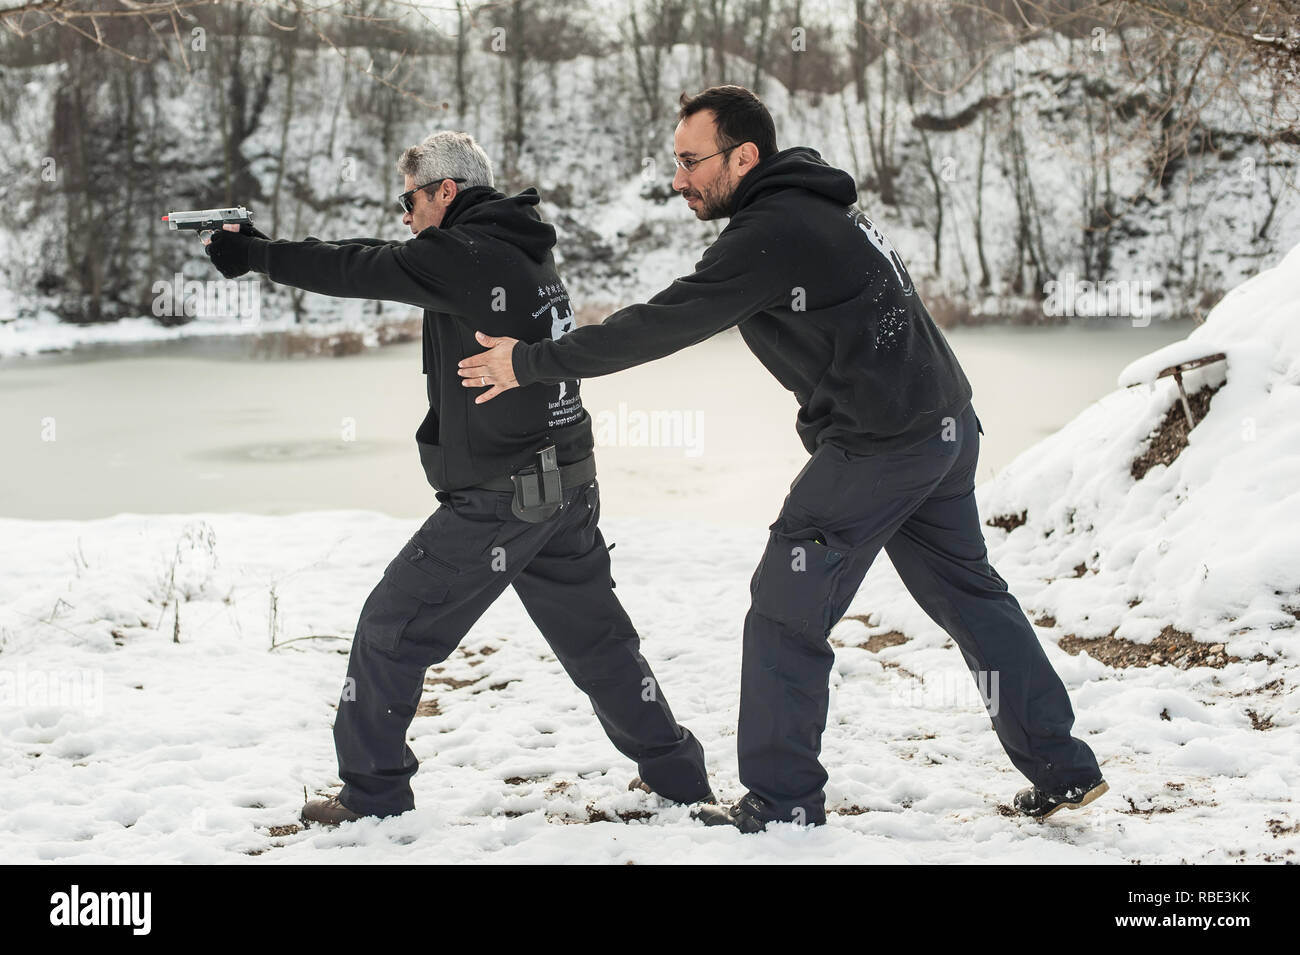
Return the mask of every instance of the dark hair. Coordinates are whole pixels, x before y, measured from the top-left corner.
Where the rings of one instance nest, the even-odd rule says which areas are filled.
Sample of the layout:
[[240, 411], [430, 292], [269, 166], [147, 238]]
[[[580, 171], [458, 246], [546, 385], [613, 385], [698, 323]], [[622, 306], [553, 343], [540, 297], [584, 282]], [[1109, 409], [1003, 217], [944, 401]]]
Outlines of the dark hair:
[[683, 120], [703, 110], [710, 110], [715, 114], [720, 147], [753, 141], [762, 160], [778, 152], [774, 122], [766, 107], [752, 91], [738, 85], [724, 85], [707, 89], [693, 96], [683, 92], [680, 98], [678, 120]]

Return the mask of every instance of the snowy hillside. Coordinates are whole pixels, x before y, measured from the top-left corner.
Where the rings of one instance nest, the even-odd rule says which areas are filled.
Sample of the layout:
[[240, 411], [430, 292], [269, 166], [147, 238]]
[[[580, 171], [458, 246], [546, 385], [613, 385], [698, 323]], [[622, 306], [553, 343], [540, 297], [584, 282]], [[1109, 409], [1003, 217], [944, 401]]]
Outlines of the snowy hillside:
[[[888, 86], [898, 204], [883, 202], [872, 173], [871, 102], [860, 100], [852, 82], [833, 92], [786, 89], [781, 69], [763, 77], [763, 96], [773, 113], [781, 146], [810, 145], [858, 179], [862, 202], [888, 233], [940, 321], [1024, 315], [1043, 320], [1041, 282], [1079, 277], [1149, 285], [1151, 317], [1187, 317], [1300, 241], [1300, 194], [1294, 186], [1293, 131], [1260, 127], [1250, 111], [1212, 101], [1201, 116], [1203, 149], [1173, 165], [1166, 185], [1151, 184], [1149, 127], [1139, 107], [1150, 93], [1113, 48], [1104, 53], [1049, 34], [987, 58], [987, 96], [972, 85], [953, 95], [908, 97]], [[259, 224], [281, 238], [408, 235], [391, 205], [399, 180], [393, 164], [402, 147], [445, 125], [469, 129], [495, 159], [505, 188], [539, 187], [542, 214], [558, 226], [557, 258], [576, 305], [597, 313], [649, 296], [691, 268], [720, 226], [696, 221], [670, 189], [673, 104], [679, 92], [705, 84], [698, 46], [683, 42], [663, 51], [659, 119], [648, 120], [632, 66], [633, 54], [610, 18], [607, 53], [530, 63], [525, 91], [524, 139], [510, 183], [504, 169], [512, 133], [504, 92], [510, 63], [477, 43], [467, 51], [468, 100], [464, 115], [421, 107], [346, 67], [328, 48], [295, 53], [296, 94], [280, 67], [270, 68], [266, 99], [237, 150], [246, 178], [234, 200], [251, 206]], [[49, 141], [64, 69], [51, 64], [0, 70], [0, 125], [16, 146], [0, 158], [0, 197], [13, 212], [0, 237], [0, 355], [69, 347], [86, 340], [171, 336], [150, 317], [156, 282], [217, 278], [194, 239], [162, 230], [156, 216], [169, 209], [221, 204], [225, 187], [216, 166], [192, 159], [220, 150], [221, 132], [211, 106], [227, 79], [209, 55], [181, 73], [161, 64], [86, 96], [84, 124], [118, 151], [124, 95], [148, 122], [148, 139], [134, 143], [154, 170], [122, 194], [66, 194], [75, 173]], [[353, 324], [374, 319], [375, 307], [310, 295], [298, 302], [264, 282], [261, 322], [331, 319]], [[400, 62], [422, 94], [442, 99], [453, 82], [452, 56], [373, 51], [377, 73]], [[111, 314], [146, 320], [130, 327], [61, 335], [32, 321], [92, 301]], [[249, 36], [240, 41], [249, 73], [276, 61], [267, 37]], [[850, 4], [835, 5], [839, 43], [824, 55], [842, 57], [852, 25]], [[69, 238], [64, 206], [94, 221]], [[1033, 251], [1015, 211], [1033, 202]], [[1271, 102], [1267, 89], [1244, 88], [1252, 108]], [[102, 221], [135, 223], [89, 242]], [[102, 162], [135, 169], [136, 159], [109, 151]], [[84, 255], [104, 254], [92, 286]], [[49, 166], [53, 182], [33, 174]], [[737, 75], [751, 69], [734, 57]]]

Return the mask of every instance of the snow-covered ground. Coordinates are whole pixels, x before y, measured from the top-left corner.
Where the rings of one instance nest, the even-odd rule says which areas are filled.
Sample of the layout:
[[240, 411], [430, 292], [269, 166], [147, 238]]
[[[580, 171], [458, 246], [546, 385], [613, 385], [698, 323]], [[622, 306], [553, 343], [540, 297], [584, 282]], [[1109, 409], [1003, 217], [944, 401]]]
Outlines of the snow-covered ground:
[[[1300, 545], [1295, 544], [1300, 428], [1300, 248], [1280, 265], [1231, 292], [1188, 341], [1229, 358], [1188, 377], [1189, 389], [1227, 379], [1180, 457], [1133, 482], [1128, 466], [1176, 397], [1171, 380], [1111, 393], [978, 489], [982, 517], [1028, 512], [1025, 524], [1009, 532], [987, 528], [990, 557], [1032, 619], [1056, 619], [1038, 632], [1076, 707], [1075, 731], [1097, 751], [1112, 791], [1087, 809], [1040, 824], [1008, 814], [1007, 803], [1024, 782], [1001, 751], [960, 654], [909, 598], [882, 554], [832, 638], [837, 645], [825, 755], [831, 825], [808, 830], [783, 824], [758, 837], [704, 828], [656, 797], [625, 791], [634, 767], [617, 754], [511, 594], [496, 603], [427, 685], [426, 708], [408, 734], [422, 765], [414, 780], [418, 810], [393, 819], [290, 832], [304, 793], [337, 785], [330, 728], [352, 629], [364, 597], [416, 524], [366, 511], [319, 512], [272, 518], [235, 515], [124, 516], [85, 522], [0, 520], [0, 859], [13, 862], [897, 862], [1142, 863], [1295, 861], [1300, 838], [1296, 614], [1300, 613]], [[725, 799], [740, 795], [734, 748], [742, 622], [766, 529], [673, 520], [669, 501], [663, 519], [605, 517], [619, 591], [676, 715], [704, 741], [715, 790]], [[1058, 647], [1061, 637], [1114, 635], [1144, 644], [1168, 624], [1241, 659], [1223, 666], [1114, 668]], [[1120, 376], [1137, 381], [1188, 352], [1183, 343]], [[877, 651], [863, 648], [870, 636], [895, 631], [907, 640]]]

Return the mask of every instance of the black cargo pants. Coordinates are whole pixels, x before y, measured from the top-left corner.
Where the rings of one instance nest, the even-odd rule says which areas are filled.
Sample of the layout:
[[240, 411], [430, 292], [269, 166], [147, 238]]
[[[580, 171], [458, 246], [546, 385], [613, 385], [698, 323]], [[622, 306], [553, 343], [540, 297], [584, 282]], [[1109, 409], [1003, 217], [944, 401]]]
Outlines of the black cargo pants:
[[824, 444], [793, 482], [751, 583], [752, 605], [745, 621], [738, 740], [739, 773], [742, 784], [768, 804], [774, 818], [815, 824], [824, 821], [824, 785], [828, 775], [818, 760], [827, 714], [833, 651], [827, 640], [830, 628], [840, 620], [882, 546], [906, 587], [930, 618], [949, 634], [975, 677], [999, 739], [1014, 766], [1035, 785], [1053, 794], [1101, 775], [1091, 748], [1071, 735], [1074, 716], [1064, 685], [1049, 663], [1033, 629], [1006, 584], [989, 563], [973, 492], [981, 426], [970, 405], [922, 444], [900, 453], [860, 455]]
[[599, 496], [595, 480], [564, 491], [565, 506], [544, 523], [526, 523], [510, 513], [511, 493], [473, 489], [438, 494], [441, 505], [396, 556], [364, 604], [357, 627], [334, 729], [344, 805], [358, 813], [385, 816], [403, 812], [415, 806], [409, 781], [419, 764], [406, 742], [406, 732], [416, 712], [427, 668], [446, 659], [489, 605], [511, 584], [568, 675], [590, 698], [599, 721], [616, 748], [637, 763], [641, 778], [662, 796], [688, 803], [709, 794], [702, 747], [692, 734], [677, 723], [639, 647], [638, 635], [612, 590], [608, 550], [598, 528]]

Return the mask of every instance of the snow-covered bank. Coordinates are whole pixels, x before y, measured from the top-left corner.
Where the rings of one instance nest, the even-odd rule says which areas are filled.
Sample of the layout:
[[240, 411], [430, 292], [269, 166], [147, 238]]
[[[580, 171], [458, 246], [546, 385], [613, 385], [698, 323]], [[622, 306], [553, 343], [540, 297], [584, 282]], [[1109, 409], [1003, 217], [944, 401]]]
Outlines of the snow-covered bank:
[[[1295, 628], [1300, 609], [1300, 273], [1299, 246], [1281, 264], [1232, 290], [1189, 337], [1133, 363], [1119, 375], [1120, 388], [1082, 413], [1074, 422], [1021, 456], [982, 491], [981, 508], [986, 517], [1026, 513], [1025, 523], [1008, 533], [990, 528], [987, 535], [1000, 558], [999, 569], [1026, 578], [1021, 601], [1055, 618], [1058, 631], [1091, 638], [1109, 634], [1145, 644], [1167, 624], [1242, 657], [1295, 654]], [[1206, 415], [1189, 434], [1187, 447], [1167, 466], [1157, 465], [1135, 483], [1129, 469], [1149, 434], [1179, 399], [1172, 377], [1148, 385], [1160, 368], [1219, 352], [1227, 359], [1184, 374], [1187, 393], [1220, 386]]]
[[[372, 348], [383, 344], [392, 334], [391, 330], [375, 320], [361, 317], [361, 302], [349, 302], [357, 308], [346, 309], [343, 317], [313, 320], [298, 324], [289, 316], [250, 319], [228, 318], [196, 319], [182, 325], [163, 325], [149, 318], [126, 318], [103, 323], [79, 324], [61, 322], [50, 312], [36, 318], [19, 318], [0, 322], [0, 358], [11, 358], [92, 348], [98, 346], [123, 346], [171, 342], [190, 339], [296, 335], [319, 341], [297, 347], [300, 353], [328, 353], [342, 338], [356, 338], [356, 347]], [[411, 316], [416, 323], [413, 334], [418, 338], [420, 314], [412, 311]]]

